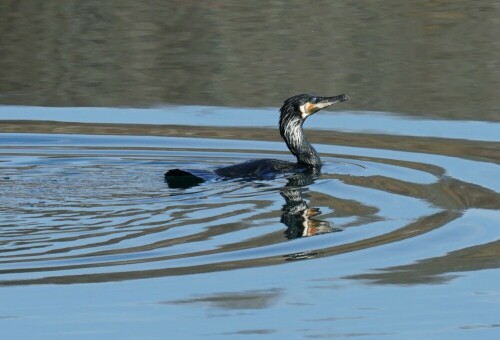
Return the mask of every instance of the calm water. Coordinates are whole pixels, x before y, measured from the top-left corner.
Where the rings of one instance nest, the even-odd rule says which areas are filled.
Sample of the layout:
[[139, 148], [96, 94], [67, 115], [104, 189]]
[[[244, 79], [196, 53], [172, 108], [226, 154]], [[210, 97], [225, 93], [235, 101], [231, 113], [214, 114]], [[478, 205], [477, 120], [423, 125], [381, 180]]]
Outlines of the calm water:
[[[500, 180], [500, 153], [498, 3], [487, 1], [365, 4], [362, 8], [347, 2], [276, 2], [261, 4], [166, 2], [153, 7], [133, 2], [75, 2], [30, 4], [5, 1], [0, 6], [0, 206], [0, 324], [6, 338], [145, 338], [363, 338], [461, 339], [496, 338], [500, 333]], [[171, 189], [163, 182], [163, 173], [169, 168], [211, 169], [256, 158], [293, 159], [276, 131], [277, 109], [283, 99], [297, 93], [350, 94], [350, 102], [316, 114], [306, 122], [306, 134], [321, 154], [324, 165], [320, 175], [283, 175], [270, 180], [216, 180], [186, 189]]]

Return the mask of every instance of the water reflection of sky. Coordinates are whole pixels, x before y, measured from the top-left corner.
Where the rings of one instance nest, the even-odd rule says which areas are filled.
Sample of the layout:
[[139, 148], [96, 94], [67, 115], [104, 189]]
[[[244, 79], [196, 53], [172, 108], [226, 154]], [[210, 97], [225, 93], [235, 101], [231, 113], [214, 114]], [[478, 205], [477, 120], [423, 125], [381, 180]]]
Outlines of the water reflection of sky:
[[[126, 338], [146, 338], [168, 333], [171, 338], [199, 337], [219, 339], [221, 334], [267, 330], [273, 339], [283, 338], [292, 333], [312, 338], [348, 337], [353, 331], [375, 338], [387, 338], [390, 334], [395, 338], [418, 338], [439, 335], [439, 339], [455, 339], [469, 336], [469, 329], [478, 328], [474, 334], [493, 336], [497, 322], [496, 283], [490, 279], [488, 271], [470, 273], [459, 273], [460, 278], [440, 285], [416, 285], [402, 286], [386, 285], [366, 286], [362, 281], [344, 280], [340, 277], [384, 264], [401, 262], [399, 257], [376, 248], [345, 254], [332, 258], [303, 261], [289, 263], [286, 270], [276, 271], [276, 266], [235, 271], [105, 284], [50, 285], [44, 286], [14, 287], [0, 290], [3, 305], [10, 308], [3, 315], [11, 317], [11, 322], [4, 324], [3, 333], [8, 339], [35, 333], [44, 338], [82, 337], [91, 335], [95, 338], [121, 337]], [[51, 297], [51, 303], [34, 309], [33, 303], [46, 300], [47, 295]], [[413, 251], [406, 249], [407, 255]]]
[[[136, 108], [91, 108], [87, 107], [73, 108], [36, 107], [16, 106], [0, 106], [0, 120], [44, 120], [70, 122], [91, 123], [140, 124], [156, 124], [194, 126], [253, 127], [268, 127], [273, 128], [277, 127], [278, 112], [276, 108], [261, 109], [195, 106], [174, 106], [144, 109]], [[341, 112], [323, 111], [307, 121], [306, 128], [348, 132], [365, 132], [395, 135], [450, 138], [485, 141], [500, 141], [500, 123], [496, 122], [445, 120], [434, 120], [404, 117], [393, 114], [381, 112]]]
[[[282, 265], [177, 276], [95, 284], [43, 285], [0, 287], [2, 334], [7, 338], [29, 338], [36, 334], [40, 338], [110, 338], [146, 338], [166, 334], [171, 338], [201, 337], [219, 339], [223, 335], [243, 335], [264, 334], [273, 339], [288, 338], [292, 334], [302, 337], [321, 338], [364, 336], [375, 338], [407, 338], [438, 337], [442, 339], [458, 339], [473, 333], [474, 337], [492, 338], [498, 326], [498, 271], [476, 264], [495, 257], [484, 250], [473, 251], [469, 257], [452, 254], [476, 247], [484, 247], [498, 239], [498, 211], [479, 208], [449, 212], [463, 215], [429, 232], [413, 235], [397, 241], [306, 261], [289, 261]], [[22, 271], [2, 274], [2, 280], [24, 280], [74, 276], [79, 283], [79, 275], [100, 274], [104, 277], [125, 272], [145, 273], [149, 270], [178, 269], [221, 263], [231, 266], [232, 262], [341, 246], [391, 233], [417, 218], [435, 213], [437, 208], [415, 197], [350, 185], [331, 179], [322, 179], [309, 186], [311, 192], [377, 207], [379, 215], [389, 217], [336, 233], [234, 251], [140, 262], [136, 260], [214, 249], [282, 230], [283, 226], [272, 213], [280, 210], [283, 203], [278, 192], [272, 191], [251, 199], [268, 202], [259, 227], [210, 237], [201, 244], [185, 242], [165, 249], [144, 249], [140, 252], [57, 259], [58, 253], [43, 255], [43, 261], [15, 262], [4, 264], [2, 269]], [[60, 166], [83, 168], [96, 155], [106, 155], [102, 149], [119, 146], [98, 162], [105, 165], [99, 173], [127, 157], [131, 159], [153, 162], [168, 150], [147, 148], [160, 147], [177, 149], [186, 155], [206, 150], [199, 155], [222, 154], [224, 149], [262, 150], [269, 153], [286, 150], [282, 142], [248, 141], [215, 139], [135, 136], [109, 136], [30, 134], [0, 134], [0, 147], [11, 153], [14, 145], [16, 157], [5, 157], [9, 166], [41, 165], [38, 176], [50, 178], [50, 170], [57, 176]], [[362, 155], [372, 160], [357, 160], [362, 167], [359, 177], [382, 176], [408, 183], [433, 184], [438, 176], [418, 169], [376, 161], [376, 159], [392, 159], [442, 167], [451, 178], [497, 190], [498, 165], [450, 156], [359, 147], [318, 144], [318, 150], [332, 158], [348, 155]], [[141, 232], [161, 223], [165, 216], [153, 214], [171, 202], [163, 196], [157, 200], [139, 195], [128, 202], [138, 213], [115, 216], [112, 224], [101, 230], [119, 237], [128, 232]], [[81, 216], [75, 223], [76, 229], [57, 230], [57, 242], [44, 249], [50, 251], [73, 246], [72, 255], [84, 255], [89, 248], [77, 248], [103, 242], [99, 236], [70, 239], [78, 228], [105, 221], [110, 212], [126, 202], [116, 198], [97, 201], [105, 203], [91, 220]], [[195, 235], [213, 226], [231, 223], [231, 218], [227, 217], [119, 241], [119, 248], [126, 249], [186, 235]], [[182, 217], [195, 220], [212, 215], [224, 216], [230, 208], [210, 206], [191, 211]], [[393, 122], [408, 122], [407, 129], [419, 131], [423, 123], [457, 124], [466, 122], [446, 122], [404, 119], [381, 115]], [[30, 214], [11, 217], [17, 228], [30, 227], [29, 221], [45, 210], [40, 206]], [[252, 203], [231, 204], [231, 210], [241, 210], [236, 216], [246, 224], [251, 217]], [[46, 109], [59, 111], [62, 120], [79, 119], [83, 109]], [[127, 117], [140, 119], [124, 109], [109, 109], [114, 114], [100, 119], [112, 117], [122, 124]], [[35, 218], [39, 226], [52, 226], [60, 216]], [[112, 266], [73, 268], [70, 265], [87, 264], [97, 265], [105, 261], [116, 262]], [[256, 111], [270, 127], [274, 119], [263, 110]], [[35, 175], [34, 169], [23, 176], [21, 172], [12, 177], [19, 182]], [[33, 145], [44, 155], [57, 157], [33, 158]], [[190, 113], [185, 119], [192, 122], [206, 113]], [[114, 244], [102, 244], [99, 249], [105, 251], [114, 249]], [[80, 213], [81, 206], [70, 203], [72, 213]], [[67, 159], [65, 153], [76, 155], [76, 149], [83, 157]], [[338, 118], [326, 113], [317, 117], [332, 120]], [[96, 146], [100, 147], [80, 150], [74, 146]], [[227, 114], [223, 112], [213, 114], [220, 120]], [[152, 109], [158, 117], [165, 109]], [[354, 126], [361, 130], [369, 125], [365, 123]], [[234, 117], [225, 124], [238, 124]], [[40, 250], [22, 251], [27, 255]], [[175, 120], [168, 114], [169, 125]], [[126, 150], [125, 146], [142, 148]], [[45, 271], [49, 266], [58, 270]], [[154, 173], [150, 167], [144, 173]], [[56, 193], [65, 192], [61, 186]], [[222, 157], [231, 157], [236, 151]]]

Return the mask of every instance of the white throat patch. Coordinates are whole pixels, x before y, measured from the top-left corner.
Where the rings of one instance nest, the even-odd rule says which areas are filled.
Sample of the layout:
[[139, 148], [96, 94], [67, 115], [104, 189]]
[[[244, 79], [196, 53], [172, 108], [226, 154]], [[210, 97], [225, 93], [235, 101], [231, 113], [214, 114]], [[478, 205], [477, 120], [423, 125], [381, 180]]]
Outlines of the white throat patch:
[[317, 111], [319, 111], [315, 109], [316, 106], [308, 102], [299, 107], [301, 114], [301, 116], [303, 119]]
[[308, 103], [304, 104], [299, 107], [301, 113], [301, 117], [304, 118], [309, 115], [307, 112], [307, 107]]

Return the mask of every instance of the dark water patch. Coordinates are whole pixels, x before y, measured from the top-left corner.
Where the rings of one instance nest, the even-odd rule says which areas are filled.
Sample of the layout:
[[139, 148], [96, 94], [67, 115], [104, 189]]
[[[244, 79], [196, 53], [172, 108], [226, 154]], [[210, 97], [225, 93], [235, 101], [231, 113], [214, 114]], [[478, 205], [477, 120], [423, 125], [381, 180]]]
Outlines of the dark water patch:
[[296, 2], [292, 5], [278, 0], [267, 4], [220, 1], [217, 5], [194, 2], [169, 2], [150, 4], [127, 0], [107, 3], [68, 1], [63, 5], [36, 0], [28, 5], [13, 5], [9, 1], [0, 5], [0, 24], [2, 52], [0, 56], [0, 102], [6, 104], [50, 106], [122, 107], [127, 106], [148, 107], [165, 103], [233, 106], [276, 107], [278, 98], [286, 98], [295, 93], [312, 92], [319, 94], [348, 92], [356, 100], [348, 104], [350, 109], [401, 112], [438, 117], [498, 121], [499, 58], [500, 46], [495, 42], [499, 32], [497, 20], [500, 9], [491, 0], [406, 3], [396, 1], [367, 3], [362, 6], [348, 1], [332, 3], [325, 1], [315, 4]]
[[236, 293], [221, 293], [211, 296], [194, 298], [187, 300], [179, 300], [159, 302], [163, 304], [208, 304], [213, 308], [233, 310], [258, 309], [268, 308], [270, 305], [275, 304], [282, 294], [281, 289], [271, 289], [266, 291], [252, 291]]
[[347, 278], [365, 280], [370, 284], [394, 284], [401, 285], [424, 284], [441, 284], [458, 276], [450, 274], [474, 270], [499, 269], [500, 265], [498, 257], [500, 246], [500, 241], [494, 242], [450, 252], [443, 256], [439, 257], [426, 259], [413, 264], [382, 269], [378, 272], [356, 275]]

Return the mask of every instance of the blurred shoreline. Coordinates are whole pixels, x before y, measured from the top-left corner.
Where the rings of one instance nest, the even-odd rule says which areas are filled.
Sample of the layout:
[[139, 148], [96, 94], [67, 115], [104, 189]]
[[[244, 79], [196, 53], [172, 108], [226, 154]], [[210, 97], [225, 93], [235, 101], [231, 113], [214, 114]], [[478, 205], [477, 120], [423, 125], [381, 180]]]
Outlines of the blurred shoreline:
[[70, 0], [63, 3], [38, 1], [29, 2], [3, 1], [0, 5], [0, 104], [64, 107], [149, 107], [166, 103], [244, 107], [276, 107], [285, 98], [298, 93], [325, 95], [348, 93], [352, 100], [344, 105], [345, 110], [382, 111], [447, 119], [488, 120], [499, 121], [500, 57], [499, 26], [500, 6], [492, 1], [451, 1], [408, 3], [399, 1], [355, 3], [344, 1], [289, 2], [276, 0], [263, 6], [259, 3], [169, 1], [152, 4], [131, 1], [85, 2]]

